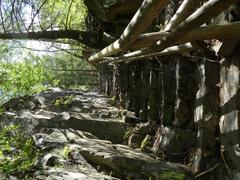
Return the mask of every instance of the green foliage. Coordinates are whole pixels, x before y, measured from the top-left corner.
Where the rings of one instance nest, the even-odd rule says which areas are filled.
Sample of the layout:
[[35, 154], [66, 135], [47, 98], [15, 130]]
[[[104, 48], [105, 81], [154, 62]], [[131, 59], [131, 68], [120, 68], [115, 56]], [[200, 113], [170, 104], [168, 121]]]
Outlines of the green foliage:
[[72, 150], [69, 146], [65, 146], [62, 151], [62, 153], [61, 153], [63, 158], [67, 159], [69, 154], [69, 152], [70, 154]]
[[111, 105], [113, 105], [114, 106], [116, 102], [116, 96], [112, 96], [111, 99]]
[[147, 147], [147, 146], [151, 146], [152, 143], [150, 141], [150, 136], [149, 135], [145, 135], [147, 136], [142, 140], [140, 148], [141, 150], [145, 150], [143, 149]]
[[87, 15], [87, 9], [85, 5], [84, 4], [83, 0], [64, 0], [66, 1], [58, 0], [48, 0], [46, 4], [43, 7], [40, 13], [40, 18], [42, 26], [44, 29], [50, 26], [48, 25], [53, 23], [53, 27], [65, 29], [85, 30], [85, 18]]
[[129, 137], [134, 134], [135, 130], [135, 128], [129, 128], [125, 133], [123, 138], [124, 140], [128, 140]]
[[0, 64], [0, 74], [2, 87], [1, 87], [7, 96], [14, 96], [24, 94], [30, 94], [38, 92], [43, 90], [47, 87], [43, 85], [45, 84], [49, 84], [54, 85], [55, 82], [52, 75], [46, 72], [43, 66], [39, 63], [33, 64], [35, 63], [29, 62], [31, 61], [24, 60], [24, 61], [11, 63], [7, 62], [4, 62]]
[[[46, 89], [50, 87], [73, 88], [79, 88], [85, 90], [92, 88], [90, 84], [96, 82], [95, 76], [84, 75], [78, 74], [82, 72], [78, 72], [76, 69], [90, 70], [93, 68], [88, 64], [78, 59], [72, 57], [72, 56], [60, 53], [55, 56], [45, 56], [41, 57], [35, 56], [31, 56], [24, 60], [11, 62], [7, 61], [0, 61], [0, 78], [1, 86], [0, 90], [3, 91], [4, 97], [11, 97], [16, 96], [36, 93]], [[4, 101], [3, 97], [0, 101]]]
[[[77, 70], [92, 70], [93, 68], [90, 64], [86, 62], [67, 54], [59, 53], [54, 56], [54, 58], [50, 56], [47, 56], [43, 57], [44, 61], [44, 67], [48, 67], [48, 71], [51, 71], [55, 79], [58, 79], [58, 84], [60, 87], [69, 88], [81, 88], [81, 90], [88, 90], [92, 83], [96, 83], [96, 78], [87, 74], [82, 74], [82, 72]], [[86, 86], [81, 86], [84, 85]]]
[[161, 179], [166, 180], [184, 180], [186, 178], [185, 174], [181, 173], [173, 172], [163, 172], [165, 173], [161, 174]]
[[70, 95], [72, 96], [67, 96], [61, 97], [55, 100], [55, 101], [54, 105], [57, 106], [63, 106], [67, 107], [71, 104], [74, 99], [74, 96]]
[[0, 132], [0, 160], [1, 158], [0, 165], [0, 170], [6, 173], [7, 174], [12, 174], [16, 175], [20, 177], [25, 177], [28, 172], [33, 168], [36, 161], [38, 159], [39, 153], [31, 137], [27, 136], [23, 131], [19, 125], [11, 125], [4, 127]]
[[2, 115], [5, 111], [5, 109], [4, 108], [0, 106], [0, 115]]
[[[13, 32], [22, 31], [26, 31], [26, 27], [33, 31], [59, 29], [68, 29], [83, 30], [85, 27], [85, 18], [87, 15], [87, 9], [84, 4], [84, 0], [40, 0], [33, 0], [17, 1], [3, 0], [5, 1], [0, 5], [3, 6], [2, 11], [2, 18], [4, 19], [3, 26], [0, 26], [0, 31]], [[11, 26], [8, 25], [11, 24]]]

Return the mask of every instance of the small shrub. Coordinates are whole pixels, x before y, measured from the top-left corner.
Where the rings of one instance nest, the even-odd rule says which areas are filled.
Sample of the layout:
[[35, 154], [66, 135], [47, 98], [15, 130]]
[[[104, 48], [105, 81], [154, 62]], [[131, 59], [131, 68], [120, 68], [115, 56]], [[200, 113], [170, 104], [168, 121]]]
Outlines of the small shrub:
[[62, 157], [66, 159], [68, 158], [69, 152], [70, 154], [72, 150], [71, 150], [69, 146], [65, 146], [61, 154], [62, 154]]
[[61, 106], [68, 107], [72, 102], [74, 98], [73, 96], [64, 96], [66, 97], [61, 97], [55, 100], [55, 101], [54, 105], [57, 106]]
[[128, 140], [130, 136], [134, 134], [135, 130], [135, 128], [129, 128], [125, 133], [123, 138], [124, 140]]
[[38, 158], [39, 154], [39, 152], [34, 143], [33, 139], [25, 134], [19, 125], [9, 125], [1, 129], [0, 134], [0, 170], [7, 174], [8, 175], [15, 175], [22, 178], [26, 176], [29, 171], [34, 167], [35, 163]]

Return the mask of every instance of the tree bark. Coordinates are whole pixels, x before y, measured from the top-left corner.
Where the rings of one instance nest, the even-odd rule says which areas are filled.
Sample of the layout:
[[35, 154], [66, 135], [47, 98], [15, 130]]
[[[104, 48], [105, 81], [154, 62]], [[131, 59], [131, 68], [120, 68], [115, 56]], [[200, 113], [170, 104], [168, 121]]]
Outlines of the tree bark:
[[207, 0], [197, 0], [199, 1], [191, 0], [184, 0], [180, 7], [179, 7], [177, 11], [165, 28], [164, 31], [170, 31], [180, 24], [181, 22], [193, 13], [200, 4], [202, 2]]
[[101, 48], [108, 44], [106, 42], [102, 42], [100, 38], [99, 40], [98, 34], [86, 31], [68, 30], [54, 30], [52, 31], [45, 31], [29, 32], [9, 33], [0, 33], [0, 39], [5, 39], [3, 40], [11, 39], [9, 40], [16, 39], [24, 39], [39, 40], [43, 40], [47, 41], [61, 39], [70, 39], [75, 40], [89, 47], [94, 48]]

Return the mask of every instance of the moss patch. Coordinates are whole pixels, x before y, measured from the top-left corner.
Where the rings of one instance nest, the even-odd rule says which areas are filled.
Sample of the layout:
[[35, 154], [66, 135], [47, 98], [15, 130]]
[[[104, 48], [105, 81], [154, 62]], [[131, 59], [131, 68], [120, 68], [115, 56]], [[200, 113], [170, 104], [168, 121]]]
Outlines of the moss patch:
[[186, 175], [182, 173], [172, 172], [166, 172], [162, 174], [161, 174], [160, 178], [163, 180], [184, 180], [186, 177]]

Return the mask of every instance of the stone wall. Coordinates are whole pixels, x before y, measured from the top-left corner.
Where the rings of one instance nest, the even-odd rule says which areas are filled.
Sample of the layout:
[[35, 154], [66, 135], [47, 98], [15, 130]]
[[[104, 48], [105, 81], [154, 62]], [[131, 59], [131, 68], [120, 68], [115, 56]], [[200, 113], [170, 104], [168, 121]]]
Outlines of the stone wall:
[[220, 78], [221, 76], [220, 101], [220, 130], [221, 150], [227, 160], [228, 166], [240, 169], [240, 146], [239, 148], [240, 140], [240, 131], [239, 129], [240, 117], [240, 63], [239, 44], [236, 48], [234, 55], [227, 56], [221, 65]]
[[[158, 57], [125, 64], [120, 64], [110, 70], [111, 71], [100, 73], [106, 78], [100, 78], [108, 82], [101, 81], [100, 84], [105, 84], [104, 92], [113, 96], [117, 107], [126, 109], [135, 113], [136, 119], [153, 125], [158, 128], [155, 138], [154, 148], [164, 152], [166, 158], [172, 158], [180, 162], [185, 162], [188, 157], [188, 162], [195, 172], [203, 171], [212, 168], [218, 163], [223, 164], [224, 170], [229, 169], [239, 169], [240, 165], [240, 142], [239, 123], [240, 99], [239, 95], [240, 81], [240, 62], [239, 45], [232, 51], [238, 40], [224, 42], [219, 52], [212, 52], [205, 49], [202, 54], [195, 52], [195, 57], [177, 56], [170, 56]], [[213, 21], [215, 23], [222, 23], [228, 21], [235, 21], [239, 20], [239, 3], [236, 6], [232, 7]], [[173, 3], [159, 16], [157, 24], [163, 26], [172, 16], [177, 8], [177, 1]], [[214, 45], [213, 42], [208, 42], [208, 45]]]
[[[157, 149], [161, 149], [168, 156], [172, 156], [181, 157], [181, 155], [192, 150], [195, 154], [192, 167], [197, 172], [211, 167], [219, 161], [222, 157], [220, 149], [231, 165], [239, 167], [240, 160], [239, 133], [239, 123], [240, 97], [239, 99], [240, 55], [236, 53], [224, 59], [222, 64], [218, 61], [209, 63], [208, 59], [201, 58], [197, 59], [180, 56], [169, 56], [156, 58], [151, 61], [143, 61], [126, 64], [120, 64], [113, 68], [111, 71], [106, 71], [105, 79], [115, 81], [115, 87], [111, 86], [114, 83], [104, 83], [107, 87], [103, 88], [106, 94], [113, 94], [115, 101], [115, 105], [134, 112], [141, 122], [149, 122], [159, 128], [157, 133], [158, 141], [155, 145]], [[109, 72], [111, 72], [112, 79], [110, 77]]]

